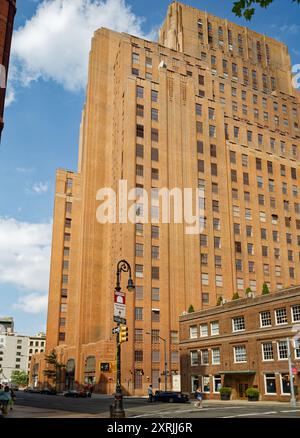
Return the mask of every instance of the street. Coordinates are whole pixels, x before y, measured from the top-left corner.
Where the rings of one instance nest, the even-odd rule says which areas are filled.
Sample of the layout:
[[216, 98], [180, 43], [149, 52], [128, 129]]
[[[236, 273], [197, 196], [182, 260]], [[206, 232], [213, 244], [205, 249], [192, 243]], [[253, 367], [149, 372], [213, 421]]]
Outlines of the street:
[[[223, 402], [217, 401], [204, 401], [203, 409], [194, 407], [194, 400], [185, 404], [156, 403], [149, 404], [146, 398], [125, 397], [124, 400], [124, 406], [127, 418], [243, 418], [300, 418], [300, 405], [292, 409], [288, 403], [233, 401]], [[17, 393], [16, 405], [14, 411], [8, 416], [17, 418], [26, 417], [34, 418], [39, 417], [44, 418], [69, 417], [73, 418], [80, 417], [109, 418], [109, 407], [113, 400], [112, 396], [98, 395], [94, 394], [92, 398], [82, 399], [67, 398], [61, 395], [53, 396], [23, 393], [21, 391]]]

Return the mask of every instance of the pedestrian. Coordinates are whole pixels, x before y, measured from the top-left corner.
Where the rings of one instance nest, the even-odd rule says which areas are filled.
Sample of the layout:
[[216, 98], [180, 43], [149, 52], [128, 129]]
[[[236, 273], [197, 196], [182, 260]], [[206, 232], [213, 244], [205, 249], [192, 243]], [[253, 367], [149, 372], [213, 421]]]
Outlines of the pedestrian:
[[152, 384], [150, 384], [148, 388], [148, 395], [149, 399], [148, 397], [148, 402], [152, 403], [151, 402], [153, 401], [153, 393]]
[[12, 388], [10, 388], [10, 391], [11, 399], [8, 404], [8, 407], [11, 412], [13, 410], [14, 402], [16, 398], [16, 395]]
[[199, 408], [203, 408], [202, 402], [203, 400], [202, 390], [201, 387], [197, 387], [196, 391], [195, 392], [195, 397], [197, 401], [196, 402], [194, 405], [194, 406]]
[[0, 388], [0, 398], [1, 408], [3, 415], [7, 415], [8, 411], [8, 405], [11, 399], [10, 390], [8, 386], [5, 386], [4, 389]]

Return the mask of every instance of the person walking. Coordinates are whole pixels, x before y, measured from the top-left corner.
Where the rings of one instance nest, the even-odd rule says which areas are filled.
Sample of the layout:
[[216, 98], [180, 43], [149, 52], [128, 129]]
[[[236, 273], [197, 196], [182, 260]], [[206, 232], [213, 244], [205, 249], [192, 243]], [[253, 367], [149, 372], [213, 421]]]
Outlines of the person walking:
[[148, 388], [148, 402], [150, 402], [150, 404], [153, 400], [153, 394], [154, 396], [153, 392], [152, 385], [151, 383]]
[[196, 403], [193, 405], [198, 408], [203, 408], [203, 398], [202, 391], [201, 387], [197, 387], [197, 388], [195, 392]]
[[8, 405], [11, 399], [10, 390], [8, 386], [5, 386], [4, 389], [0, 388], [0, 402], [2, 406], [2, 411], [3, 415], [7, 415], [8, 411]]
[[10, 388], [10, 394], [11, 398], [8, 404], [8, 407], [11, 412], [13, 410], [14, 402], [16, 398], [16, 395], [12, 388]]

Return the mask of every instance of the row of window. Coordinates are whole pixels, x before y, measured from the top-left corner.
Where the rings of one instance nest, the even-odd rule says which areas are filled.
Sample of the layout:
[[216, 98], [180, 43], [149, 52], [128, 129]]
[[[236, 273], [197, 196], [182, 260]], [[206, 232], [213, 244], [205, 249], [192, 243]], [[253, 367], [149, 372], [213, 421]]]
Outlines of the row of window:
[[[191, 366], [208, 365], [221, 365], [221, 350], [220, 346], [215, 348], [208, 349], [194, 350], [190, 351], [190, 362]], [[273, 344], [277, 344], [277, 360], [287, 360], [289, 352], [288, 351], [288, 345], [287, 340], [265, 342], [261, 344], [262, 357], [262, 361], [274, 361], [275, 359]], [[233, 347], [233, 353], [234, 363], [247, 363], [247, 349], [246, 345], [239, 345]], [[294, 342], [294, 354], [293, 352], [294, 359], [300, 359], [300, 340]]]
[[[214, 336], [220, 334], [219, 325], [219, 321], [214, 321], [209, 324], [207, 323], [200, 324], [199, 329], [199, 333], [200, 337]], [[288, 324], [288, 316], [287, 309], [284, 307], [275, 309], [274, 313], [275, 319], [275, 323], [277, 326], [280, 325]], [[245, 331], [246, 327], [245, 320], [245, 316], [240, 316], [231, 318], [232, 324], [232, 332], [236, 332]], [[260, 328], [272, 327], [272, 316], [270, 310], [266, 310], [259, 313], [260, 319]], [[300, 305], [295, 305], [291, 307], [291, 323], [296, 323], [300, 322]], [[194, 339], [198, 338], [198, 325], [194, 325], [189, 327], [189, 333], [190, 339]], [[210, 326], [210, 332], [208, 331]]]
[[[135, 350], [134, 353], [134, 358], [135, 362], [143, 362], [144, 360], [144, 354], [143, 350]], [[161, 355], [159, 350], [152, 350], [152, 354], [151, 359], [152, 359], [152, 363], [157, 363], [161, 361]], [[176, 351], [171, 351], [170, 355], [171, 363], [178, 363], [179, 361], [179, 353]]]
[[[191, 388], [193, 393], [199, 385], [201, 386], [204, 393], [219, 393], [221, 386], [221, 375], [215, 375], [211, 376], [207, 375], [201, 376], [191, 376]], [[264, 373], [264, 391], [265, 395], [277, 395], [277, 381], [275, 373]], [[289, 374], [285, 373], [279, 373], [280, 383], [280, 395], [290, 395], [290, 378]], [[212, 379], [212, 386], [211, 383], [211, 377]]]

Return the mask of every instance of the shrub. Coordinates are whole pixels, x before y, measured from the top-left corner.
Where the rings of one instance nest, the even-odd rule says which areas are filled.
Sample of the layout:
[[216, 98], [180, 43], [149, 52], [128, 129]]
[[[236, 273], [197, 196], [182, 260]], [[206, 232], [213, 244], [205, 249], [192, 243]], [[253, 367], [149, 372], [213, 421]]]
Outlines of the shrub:
[[250, 294], [251, 292], [252, 294], [252, 291], [250, 287], [248, 287], [245, 292], [246, 295]]
[[234, 294], [232, 298], [232, 300], [236, 300], [240, 298], [239, 294], [237, 292], [235, 293]]
[[217, 306], [219, 306], [223, 304], [223, 298], [220, 296], [217, 301]]
[[231, 395], [232, 389], [231, 387], [221, 387], [220, 390], [220, 394], [222, 394]]
[[262, 291], [262, 295], [266, 295], [270, 293], [269, 289], [266, 283], [264, 283], [263, 286]]
[[258, 392], [260, 391], [256, 388], [248, 388], [246, 391], [246, 396], [249, 397], [254, 398], [258, 398], [260, 393]]
[[195, 312], [193, 305], [190, 305], [188, 311], [188, 313], [192, 313]]

